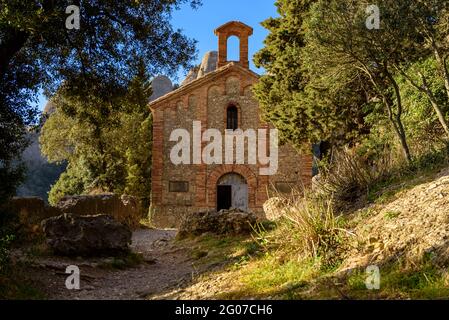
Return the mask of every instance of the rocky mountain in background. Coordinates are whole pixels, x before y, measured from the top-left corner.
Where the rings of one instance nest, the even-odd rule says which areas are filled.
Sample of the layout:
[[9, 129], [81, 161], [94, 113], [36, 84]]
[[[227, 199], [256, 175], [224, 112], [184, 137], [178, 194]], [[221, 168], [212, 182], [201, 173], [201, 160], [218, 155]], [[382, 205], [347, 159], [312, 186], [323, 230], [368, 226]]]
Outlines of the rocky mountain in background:
[[183, 86], [193, 81], [202, 77], [207, 74], [216, 70], [217, 69], [218, 53], [217, 51], [210, 51], [205, 54], [200, 65], [195, 67], [190, 70], [186, 78], [181, 84], [181, 86]]

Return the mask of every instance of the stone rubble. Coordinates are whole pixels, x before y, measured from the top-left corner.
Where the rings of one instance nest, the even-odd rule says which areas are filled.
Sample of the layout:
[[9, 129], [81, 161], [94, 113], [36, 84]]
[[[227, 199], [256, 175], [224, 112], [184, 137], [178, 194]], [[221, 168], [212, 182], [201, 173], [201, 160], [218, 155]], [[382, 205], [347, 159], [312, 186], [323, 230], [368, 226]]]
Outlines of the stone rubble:
[[206, 233], [211, 233], [221, 235], [243, 235], [251, 233], [253, 225], [257, 223], [257, 219], [256, 215], [236, 209], [229, 209], [231, 210], [212, 211], [188, 214], [183, 217], [178, 232], [177, 237], [181, 239], [191, 237], [199, 236]]

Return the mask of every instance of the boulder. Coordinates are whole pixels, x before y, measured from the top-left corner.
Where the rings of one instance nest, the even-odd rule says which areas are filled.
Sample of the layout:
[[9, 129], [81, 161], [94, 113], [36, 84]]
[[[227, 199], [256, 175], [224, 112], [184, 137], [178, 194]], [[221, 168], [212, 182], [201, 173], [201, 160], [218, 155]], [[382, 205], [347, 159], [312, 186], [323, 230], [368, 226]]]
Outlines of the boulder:
[[66, 256], [99, 256], [121, 254], [127, 252], [131, 243], [132, 233], [126, 225], [118, 222], [109, 215], [81, 216], [70, 214], [65, 214], [47, 219], [42, 222], [42, 226], [46, 236], [48, 244], [55, 254]]
[[233, 209], [231, 210], [222, 210], [218, 212], [214, 211], [186, 214], [181, 220], [181, 221], [177, 237], [182, 239], [183, 238], [195, 236], [199, 236], [206, 233], [211, 233], [221, 235], [243, 235], [251, 233], [252, 227], [257, 221], [257, 217], [251, 213], [241, 211], [237, 209]]
[[139, 200], [134, 197], [125, 195], [119, 196], [115, 194], [100, 194], [98, 195], [88, 195], [66, 196], [61, 199], [56, 206], [63, 213], [70, 213], [81, 216], [87, 216], [103, 214], [112, 216], [116, 220], [127, 225], [132, 229], [138, 228], [140, 219], [143, 215], [142, 209]]
[[269, 199], [263, 204], [263, 207], [266, 219], [267, 219], [271, 221], [275, 221], [282, 217], [285, 213], [288, 205], [286, 200], [280, 197], [273, 197]]

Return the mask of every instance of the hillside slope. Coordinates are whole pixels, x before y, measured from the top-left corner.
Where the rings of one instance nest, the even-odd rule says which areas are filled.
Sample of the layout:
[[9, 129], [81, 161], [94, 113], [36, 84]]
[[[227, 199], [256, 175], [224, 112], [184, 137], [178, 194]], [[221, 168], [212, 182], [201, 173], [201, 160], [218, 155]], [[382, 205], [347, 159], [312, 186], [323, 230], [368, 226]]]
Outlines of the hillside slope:
[[[369, 204], [364, 208], [346, 217], [348, 226], [354, 226], [344, 246], [345, 250], [340, 265], [336, 268], [324, 270], [311, 261], [299, 261], [296, 255], [291, 253], [288, 257], [281, 250], [254, 252], [236, 261], [225, 270], [201, 276], [191, 286], [152, 298], [203, 299], [308, 299], [312, 298], [339, 299], [372, 299], [449, 298], [449, 274], [446, 267], [449, 260], [449, 168], [436, 173], [406, 181], [402, 181], [398, 185], [386, 187], [390, 196], [385, 200]], [[380, 268], [381, 286], [379, 290], [368, 290], [365, 283], [367, 276], [365, 268], [370, 265], [376, 265]], [[257, 236], [247, 241], [258, 241]]]
[[434, 264], [443, 265], [449, 261], [449, 169], [445, 169], [437, 174], [431, 182], [421, 184], [407, 191], [401, 192], [394, 201], [379, 207], [375, 214], [370, 218], [359, 223], [355, 231], [359, 237], [358, 242], [362, 245], [360, 249], [352, 252], [343, 265], [343, 269], [365, 266], [371, 264], [382, 264], [400, 259], [412, 264], [430, 258]]

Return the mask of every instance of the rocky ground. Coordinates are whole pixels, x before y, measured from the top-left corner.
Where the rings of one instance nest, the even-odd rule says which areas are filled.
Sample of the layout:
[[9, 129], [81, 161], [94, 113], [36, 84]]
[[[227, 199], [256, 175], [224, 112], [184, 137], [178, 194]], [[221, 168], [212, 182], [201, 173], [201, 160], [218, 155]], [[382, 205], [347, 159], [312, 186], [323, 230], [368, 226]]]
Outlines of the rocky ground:
[[[207, 270], [208, 265], [196, 270], [188, 248], [173, 245], [173, 240], [176, 232], [168, 230], [143, 229], [134, 232], [132, 246], [133, 252], [142, 254], [144, 261], [133, 267], [121, 269], [106, 266], [113, 266], [113, 258], [105, 259], [77, 259], [59, 258], [51, 256], [36, 257], [29, 262], [30, 267], [29, 271], [31, 278], [40, 285], [40, 289], [48, 299], [146, 299], [156, 295], [162, 295], [189, 282], [196, 274]], [[80, 269], [81, 281], [80, 290], [66, 290], [65, 281], [67, 277], [65, 270], [68, 265], [77, 265]]]
[[382, 264], [399, 260], [409, 264], [419, 263], [424, 259], [429, 259], [435, 264], [444, 265], [449, 262], [449, 218], [448, 214], [449, 202], [449, 168], [441, 172], [430, 182], [421, 184], [409, 190], [405, 190], [392, 201], [375, 209], [375, 214], [366, 220], [362, 220], [354, 231], [357, 235], [358, 247], [348, 255], [349, 257], [342, 266], [342, 270], [374, 264]]
[[[210, 299], [225, 298], [252, 299], [254, 292], [246, 290], [239, 276], [240, 271], [251, 267], [251, 260], [240, 268], [225, 268], [232, 262], [246, 253], [231, 254], [219, 245], [226, 237], [217, 237], [205, 247], [199, 247], [195, 241], [174, 241], [176, 231], [168, 230], [142, 229], [133, 233], [132, 244], [132, 251], [143, 258], [137, 265], [117, 268], [115, 258], [91, 259], [71, 259], [54, 257], [50, 255], [16, 252], [16, 259], [25, 259], [31, 280], [39, 284], [39, 288], [48, 299]], [[346, 254], [346, 258], [337, 273], [372, 264], [379, 265], [397, 261], [417, 265], [424, 260], [430, 260], [432, 265], [446, 266], [449, 261], [449, 219], [447, 213], [449, 205], [449, 168], [428, 179], [429, 182], [410, 183], [398, 189], [394, 196], [380, 203], [373, 204], [361, 211], [354, 229], [350, 230], [353, 235], [355, 245]], [[66, 275], [65, 268], [69, 265], [77, 265], [81, 272], [81, 290], [67, 290], [65, 286]], [[245, 240], [233, 240], [239, 244]], [[218, 263], [213, 257], [219, 257]]]
[[[232, 256], [232, 249], [241, 245], [252, 230], [249, 223], [253, 224], [257, 220], [254, 215], [238, 211], [225, 211], [217, 213], [198, 213], [177, 230], [163, 230], [143, 228], [133, 232], [107, 215], [85, 216], [66, 214], [44, 220], [42, 224], [45, 236], [37, 236], [13, 249], [12, 257], [18, 277], [24, 277], [32, 290], [37, 289], [38, 295], [49, 299], [97, 299], [101, 300], [122, 299], [130, 300], [141, 299], [178, 299], [182, 292], [202, 274], [222, 269], [237, 258]], [[80, 271], [80, 290], [69, 290], [66, 286], [66, 280], [71, 274], [65, 272], [68, 266], [77, 266]], [[84, 257], [67, 258], [76, 254]], [[131, 253], [127, 250], [131, 240]]]
[[[343, 275], [350, 270], [358, 269], [362, 270], [369, 265], [377, 265], [381, 267], [387, 264], [401, 263], [402, 269], [408, 266], [417, 268], [428, 260], [430, 266], [446, 268], [449, 262], [449, 218], [448, 214], [449, 202], [449, 168], [438, 173], [427, 182], [421, 182], [416, 185], [411, 181], [398, 189], [404, 189], [384, 202], [370, 206], [353, 215], [358, 222], [354, 230], [350, 230], [353, 235], [354, 244], [346, 253], [346, 258], [335, 275]], [[232, 297], [240, 299], [252, 299], [239, 279], [240, 275], [238, 270], [227, 269], [204, 275], [185, 288], [179, 289], [173, 289], [163, 294], [162, 298], [193, 299], [216, 299], [222, 297], [228, 298]], [[310, 287], [305, 286], [305, 297], [314, 290], [322, 290], [324, 286], [313, 287], [319, 284], [312, 281]], [[386, 292], [383, 298], [401, 298], [400, 294], [396, 296]], [[362, 214], [361, 218], [357, 218], [357, 214]], [[415, 279], [420, 275], [415, 275]]]

